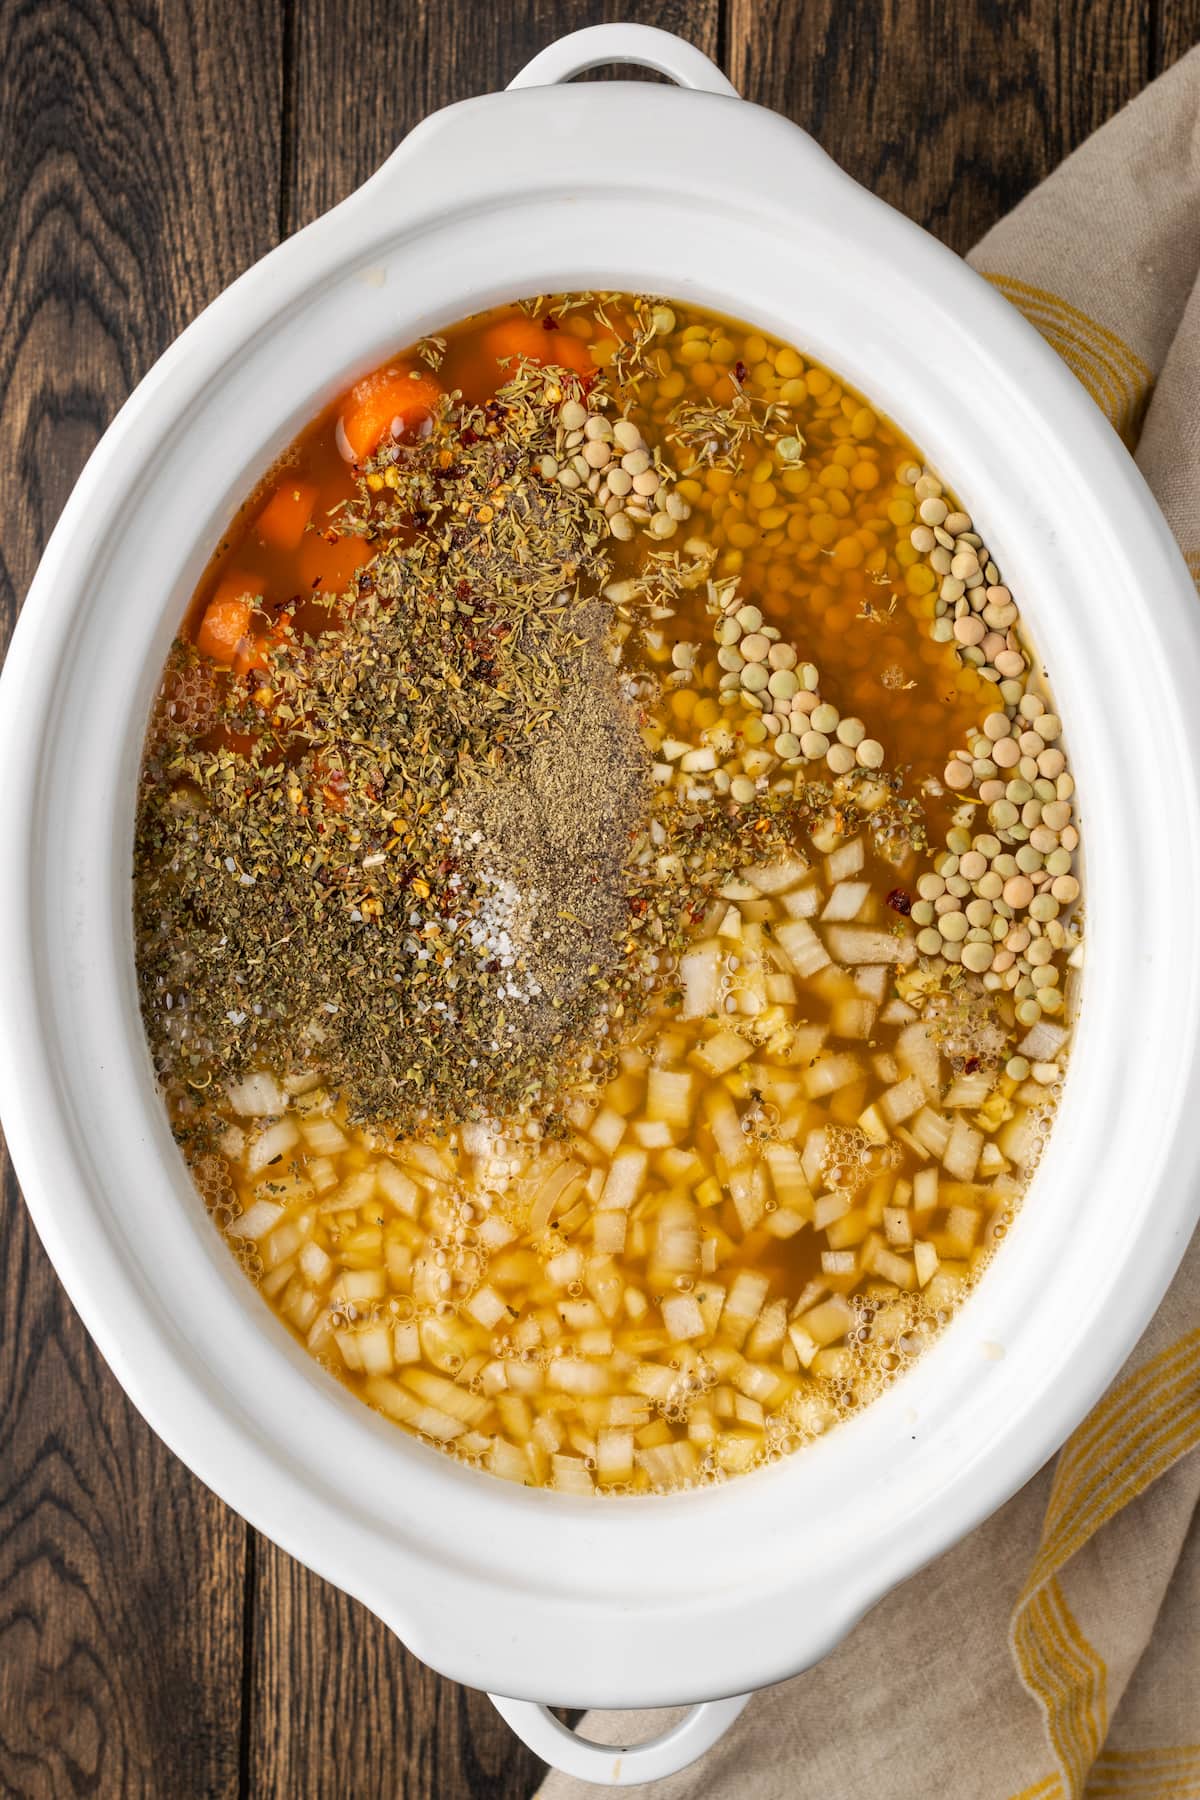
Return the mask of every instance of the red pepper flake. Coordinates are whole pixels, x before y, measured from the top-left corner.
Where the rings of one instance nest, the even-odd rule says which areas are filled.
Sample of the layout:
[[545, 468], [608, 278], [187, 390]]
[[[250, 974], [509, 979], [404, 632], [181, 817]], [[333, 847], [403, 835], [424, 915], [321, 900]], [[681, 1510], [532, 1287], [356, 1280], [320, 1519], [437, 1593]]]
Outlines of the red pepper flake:
[[541, 321], [543, 330], [550, 332], [556, 331], [559, 327], [557, 319], [551, 315], [545, 315]]
[[748, 369], [744, 362], [739, 358], [734, 366], [733, 372], [735, 381], [740, 385], [744, 385], [748, 378]]
[[911, 914], [913, 903], [912, 895], [899, 887], [889, 892], [886, 899], [887, 905], [901, 915], [907, 917]]

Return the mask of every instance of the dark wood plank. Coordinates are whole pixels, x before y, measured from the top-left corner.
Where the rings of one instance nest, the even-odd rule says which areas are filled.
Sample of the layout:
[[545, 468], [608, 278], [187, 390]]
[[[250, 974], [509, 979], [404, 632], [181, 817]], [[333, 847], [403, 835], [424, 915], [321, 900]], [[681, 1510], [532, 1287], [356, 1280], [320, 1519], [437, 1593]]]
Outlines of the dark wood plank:
[[173, 1458], [128, 1404], [61, 1293], [6, 1170], [4, 1205], [3, 1333], [0, 1349], [0, 1745], [0, 1789], [33, 1800], [58, 1800], [73, 1794], [168, 1797], [237, 1794], [240, 1719], [244, 1527]]
[[1153, 73], [1157, 73], [1167, 68], [1200, 42], [1200, 0], [1153, 0], [1151, 11]]
[[614, 19], [653, 24], [689, 39], [715, 58], [719, 47], [719, 0], [512, 0], [499, 4], [480, 4], [478, 0], [361, 0], [350, 9], [334, 0], [296, 0], [294, 53], [287, 111], [295, 150], [287, 165], [286, 229], [294, 230], [336, 203], [375, 170], [406, 133], [430, 112], [450, 102], [503, 87], [538, 50], [569, 31]]
[[[433, 1676], [368, 1613], [261, 1541], [257, 1550], [251, 1793], [276, 1795], [435, 1796], [442, 1800], [478, 1795], [497, 1800], [530, 1794], [542, 1767], [517, 1743], [483, 1698]], [[290, 74], [285, 111], [285, 228], [293, 231], [345, 196], [379, 165], [412, 126], [438, 106], [504, 85], [537, 50], [566, 31], [612, 19], [633, 19], [678, 31], [715, 57], [719, 47], [719, 0], [522, 0], [510, 5], [364, 0], [349, 9], [335, 0], [297, 0], [290, 35]]]
[[[192, 315], [271, 242], [277, 223], [281, 68], [276, 0], [245, 0], [234, 18], [220, 0], [130, 6], [94, 0], [32, 5], [12, 0], [0, 10], [0, 262], [5, 329], [0, 338], [0, 476], [6, 515], [0, 559], [0, 622], [7, 631], [51, 527], [85, 457], [131, 386]], [[4, 1792], [52, 1800], [71, 1794], [183, 1797], [236, 1794], [239, 1787], [245, 1528], [160, 1445], [125, 1399], [65, 1300], [6, 1172], [0, 1220], [0, 1781]]]
[[539, 1781], [543, 1766], [510, 1734], [484, 1695], [442, 1679], [414, 1658], [367, 1610], [299, 1565], [271, 1544], [256, 1540], [256, 1602], [253, 1660], [253, 1751], [248, 1790], [252, 1796], [302, 1796], [308, 1800], [435, 1800], [525, 1800]]
[[987, 0], [948, 6], [934, 0], [729, 0], [730, 75], [746, 97], [775, 108], [801, 123], [850, 174], [962, 252], [1089, 133], [1141, 89], [1149, 76], [1149, 0], [1025, 0], [1024, 4], [992, 4]]

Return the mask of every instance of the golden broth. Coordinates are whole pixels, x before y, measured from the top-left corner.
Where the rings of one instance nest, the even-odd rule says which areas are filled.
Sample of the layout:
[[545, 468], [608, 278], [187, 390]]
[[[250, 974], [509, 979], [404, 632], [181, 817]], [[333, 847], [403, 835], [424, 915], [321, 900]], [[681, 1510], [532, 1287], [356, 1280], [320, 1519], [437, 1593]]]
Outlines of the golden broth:
[[[680, 306], [611, 297], [506, 309], [465, 323], [327, 409], [241, 514], [200, 586], [152, 730], [143, 794], [186, 789], [186, 807], [203, 809], [254, 742], [246, 708], [278, 709], [282, 667], [300, 635], [336, 632], [383, 552], [426, 528], [424, 515], [379, 541], [339, 529], [344, 502], [383, 508], [437, 388], [481, 407], [519, 369], [537, 403], [559, 410], [555, 447], [510, 481], [592, 484], [610, 521], [632, 508], [628, 535], [611, 525], [607, 639], [648, 761], [644, 828], [630, 851], [625, 956], [638, 975], [603, 1005], [555, 1095], [506, 1115], [486, 1104], [397, 1133], [324, 1069], [319, 1034], [286, 1065], [164, 1072], [166, 1098], [202, 1193], [266, 1300], [318, 1359], [365, 1400], [425, 1439], [505, 1478], [577, 1491], [658, 1491], [739, 1472], [797, 1446], [879, 1392], [945, 1322], [1005, 1231], [1047, 1131], [1067, 1046], [1066, 976], [1079, 953], [1070, 779], [1047, 696], [1015, 634], [1015, 607], [975, 530], [898, 430], [826, 369], [747, 327]], [[146, 904], [138, 918], [148, 1026], [169, 1044], [160, 1009], [180, 999], [156, 980]], [[417, 942], [443, 928], [420, 874], [399, 899]], [[660, 924], [673, 858], [691, 888], [684, 928]], [[204, 778], [183, 777], [180, 744], [205, 750]], [[411, 397], [394, 430], [369, 443], [377, 417]], [[336, 784], [316, 806], [336, 830], [344, 800]], [[292, 755], [286, 744], [260, 759], [264, 782]], [[608, 419], [643, 446], [622, 457]], [[660, 931], [661, 953], [647, 954], [646, 921]], [[243, 683], [236, 715], [222, 696]]]

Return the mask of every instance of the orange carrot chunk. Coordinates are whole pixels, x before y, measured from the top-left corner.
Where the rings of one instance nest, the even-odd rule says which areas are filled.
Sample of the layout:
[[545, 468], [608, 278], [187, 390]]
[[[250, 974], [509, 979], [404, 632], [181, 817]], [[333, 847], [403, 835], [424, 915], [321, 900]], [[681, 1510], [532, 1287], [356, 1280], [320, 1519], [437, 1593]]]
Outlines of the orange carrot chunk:
[[317, 499], [317, 490], [315, 486], [285, 479], [260, 513], [256, 522], [256, 530], [260, 539], [265, 543], [286, 551], [294, 550], [299, 546]]
[[352, 389], [340, 420], [341, 432], [355, 462], [362, 463], [370, 457], [389, 433], [399, 434], [430, 414], [442, 390], [431, 374], [400, 366], [380, 371], [367, 377]]
[[200, 652], [226, 668], [234, 665], [239, 647], [248, 634], [255, 601], [261, 591], [261, 583], [256, 577], [234, 572], [222, 577], [204, 613], [196, 637], [196, 645]]
[[595, 365], [585, 344], [573, 336], [557, 329], [547, 330], [539, 320], [522, 315], [495, 323], [484, 334], [480, 345], [484, 355], [499, 362], [516, 357], [524, 357], [540, 366], [559, 364], [580, 374], [594, 374]]
[[252, 607], [248, 601], [237, 599], [212, 601], [206, 609], [196, 638], [197, 648], [222, 666], [229, 667], [234, 663], [239, 645], [248, 632]]

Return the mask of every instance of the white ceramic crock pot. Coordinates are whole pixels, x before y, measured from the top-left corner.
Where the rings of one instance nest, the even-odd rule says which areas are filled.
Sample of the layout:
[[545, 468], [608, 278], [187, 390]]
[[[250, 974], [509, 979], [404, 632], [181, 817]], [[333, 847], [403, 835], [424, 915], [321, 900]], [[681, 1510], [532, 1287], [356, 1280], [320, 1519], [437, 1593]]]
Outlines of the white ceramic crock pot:
[[[741, 101], [699, 52], [657, 31], [604, 26], [552, 47], [506, 93], [461, 103], [428, 120], [353, 197], [254, 267], [185, 332], [132, 397], [89, 462], [53, 536], [21, 619], [0, 688], [0, 1100], [15, 1163], [42, 1238], [84, 1320], [136, 1405], [187, 1464], [257, 1528], [369, 1606], [435, 1669], [501, 1695], [504, 1714], [547, 1759], [604, 1783], [639, 1781], [681, 1765], [708, 1745], [743, 1702], [698, 1708], [668, 1741], [622, 1755], [583, 1744], [530, 1702], [661, 1706], [742, 1694], [799, 1670], [825, 1654], [883, 1594], [978, 1523], [1036, 1470], [1097, 1398], [1145, 1325], [1179, 1261], [1197, 1214], [1195, 1095], [1200, 947], [1190, 907], [1200, 888], [1200, 771], [1190, 714], [1200, 685], [1200, 616], [1186, 568], [1132, 462], [1067, 370], [1013, 311], [947, 250], [848, 180], [798, 128]], [[1089, 953], [1080, 1027], [1060, 1118], [1024, 1209], [981, 1289], [920, 1365], [867, 1411], [794, 1458], [725, 1486], [675, 1497], [602, 1502], [521, 1489], [460, 1468], [372, 1414], [311, 1362], [243, 1279], [193, 1193], [156, 1096], [136, 1008], [129, 884], [134, 791], [144, 723], [169, 640], [224, 521], [300, 425], [346, 383], [422, 333], [517, 294], [590, 287], [646, 289], [707, 304], [777, 332], [841, 371], [899, 421], [952, 480], [1011, 580], [1054, 678], [1079, 781], [1087, 849]], [[611, 59], [647, 63], [695, 91], [645, 84], [552, 85], [580, 68]]]

